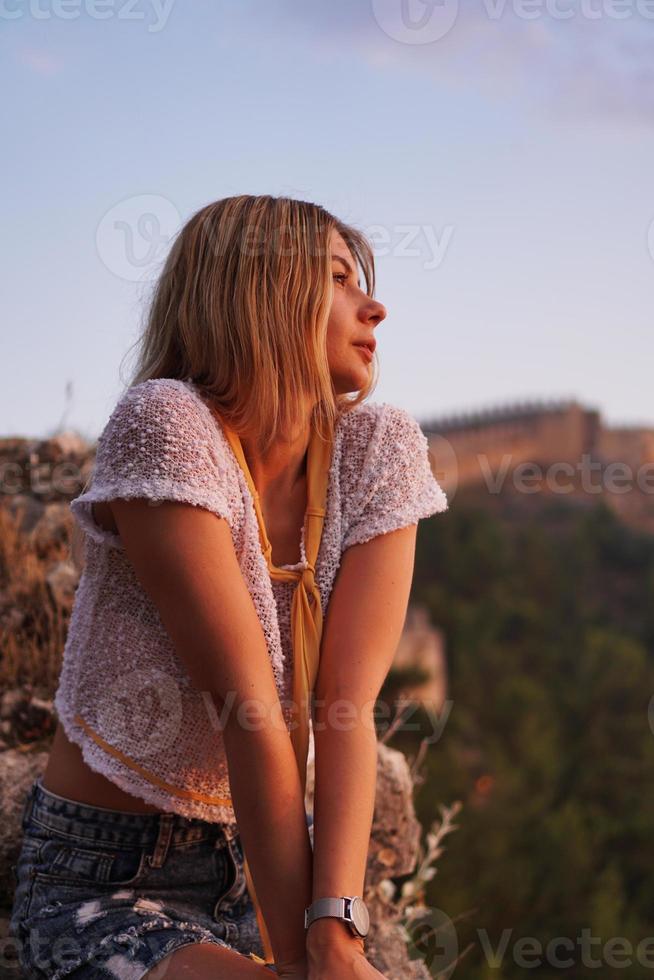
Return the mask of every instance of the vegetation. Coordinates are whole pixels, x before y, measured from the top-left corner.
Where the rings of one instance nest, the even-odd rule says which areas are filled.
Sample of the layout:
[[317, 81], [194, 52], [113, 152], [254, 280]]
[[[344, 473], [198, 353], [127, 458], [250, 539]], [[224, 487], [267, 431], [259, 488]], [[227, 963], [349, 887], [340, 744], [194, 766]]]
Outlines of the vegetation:
[[26, 533], [21, 530], [21, 518], [5, 506], [0, 506], [0, 692], [19, 687], [45, 697], [52, 697], [56, 688], [71, 611], [57, 603], [47, 576], [55, 564], [69, 559], [72, 516], [60, 522], [52, 533]]
[[[433, 622], [446, 631], [449, 683], [447, 713], [422, 760], [424, 780], [416, 790], [416, 809], [424, 827], [431, 823], [442, 802], [462, 801], [463, 808], [434, 878], [426, 886], [426, 904], [454, 922], [457, 948], [475, 947], [456, 968], [457, 978], [518, 978], [535, 969], [542, 977], [650, 976], [654, 963], [654, 850], [651, 846], [654, 805], [654, 538], [626, 529], [605, 505], [582, 509], [551, 501], [528, 523], [476, 506], [454, 506], [449, 513], [420, 525], [412, 600], [426, 604]], [[439, 728], [423, 711], [420, 732], [397, 730], [388, 743], [412, 756], [422, 736]], [[435, 977], [446, 964], [443, 955], [431, 965]]]

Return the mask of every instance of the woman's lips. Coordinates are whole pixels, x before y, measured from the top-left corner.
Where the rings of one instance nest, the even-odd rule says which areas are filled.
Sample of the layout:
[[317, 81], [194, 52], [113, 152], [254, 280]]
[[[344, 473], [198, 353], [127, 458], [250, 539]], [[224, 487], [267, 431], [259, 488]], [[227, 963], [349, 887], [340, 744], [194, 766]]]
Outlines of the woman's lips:
[[373, 353], [367, 346], [356, 344], [352, 345], [354, 346], [364, 354], [368, 361], [372, 361], [373, 357]]

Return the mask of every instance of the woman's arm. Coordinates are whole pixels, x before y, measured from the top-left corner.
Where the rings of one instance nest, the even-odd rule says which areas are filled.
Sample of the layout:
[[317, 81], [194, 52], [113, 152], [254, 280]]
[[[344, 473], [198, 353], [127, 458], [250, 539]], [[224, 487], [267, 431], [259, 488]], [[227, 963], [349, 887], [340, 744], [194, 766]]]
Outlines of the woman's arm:
[[[314, 733], [315, 759], [313, 899], [363, 894], [366, 866], [375, 797], [377, 758], [377, 742], [374, 724], [374, 704], [392, 663], [404, 624], [413, 574], [417, 523], [351, 547], [345, 551], [330, 598], [322, 640], [319, 670], [315, 690]], [[363, 951], [363, 941], [353, 936], [346, 924], [336, 919], [325, 918], [314, 921], [307, 932], [307, 949], [314, 962], [338, 948], [338, 957], [344, 947]]]
[[209, 692], [218, 709], [229, 706], [223, 734], [236, 819], [277, 964], [297, 962], [305, 956], [304, 908], [311, 900], [311, 848], [300, 781], [290, 737], [283, 717], [263, 631], [237, 559], [228, 522], [210, 511], [184, 503], [166, 501], [153, 506], [145, 499], [114, 499], [112, 509], [125, 550], [139, 580], [155, 604], [163, 624], [197, 689]]

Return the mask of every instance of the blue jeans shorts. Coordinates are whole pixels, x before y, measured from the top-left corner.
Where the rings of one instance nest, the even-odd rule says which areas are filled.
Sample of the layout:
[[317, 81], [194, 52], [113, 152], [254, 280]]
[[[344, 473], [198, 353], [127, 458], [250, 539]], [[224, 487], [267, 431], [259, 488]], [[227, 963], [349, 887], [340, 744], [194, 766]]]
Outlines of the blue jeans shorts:
[[[42, 786], [40, 776], [31, 784], [22, 818], [23, 840], [15, 870], [16, 886], [8, 931], [16, 942], [20, 966], [27, 978], [85, 980], [137, 980], [173, 951], [190, 943], [205, 942], [264, 957], [264, 951], [243, 868], [243, 850], [237, 828], [171, 813], [137, 814], [84, 804], [61, 797]], [[160, 964], [161, 978], [167, 975], [166, 964]], [[311, 834], [312, 817], [306, 814]]]

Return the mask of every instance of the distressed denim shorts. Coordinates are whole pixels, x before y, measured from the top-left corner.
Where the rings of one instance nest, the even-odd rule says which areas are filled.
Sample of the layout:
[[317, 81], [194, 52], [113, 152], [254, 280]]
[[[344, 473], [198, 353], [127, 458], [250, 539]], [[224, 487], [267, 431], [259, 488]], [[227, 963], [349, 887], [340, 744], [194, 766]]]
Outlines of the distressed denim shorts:
[[[16, 886], [8, 931], [16, 943], [20, 966], [27, 978], [85, 980], [137, 980], [173, 951], [191, 943], [203, 942], [230, 948], [247, 955], [265, 957], [255, 912], [243, 869], [243, 851], [237, 827], [188, 818], [174, 813], [137, 814], [84, 804], [56, 795], [42, 786], [40, 776], [31, 784], [22, 818], [23, 840], [15, 870]], [[156, 976], [170, 976], [163, 962]], [[313, 820], [306, 814], [311, 834]]]

